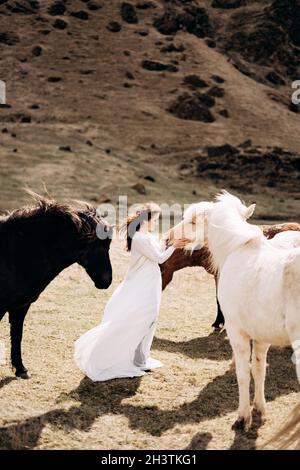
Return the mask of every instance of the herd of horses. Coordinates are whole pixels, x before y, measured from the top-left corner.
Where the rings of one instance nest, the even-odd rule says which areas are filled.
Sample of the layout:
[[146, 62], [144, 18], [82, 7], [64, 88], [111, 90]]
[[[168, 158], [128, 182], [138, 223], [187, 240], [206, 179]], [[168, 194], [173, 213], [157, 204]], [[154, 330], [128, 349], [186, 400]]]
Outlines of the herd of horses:
[[[246, 221], [253, 214], [255, 206], [246, 207], [238, 198], [224, 191], [212, 202], [193, 204], [185, 213], [182, 221], [166, 234], [169, 243], [183, 236], [191, 241], [184, 250], [177, 250], [161, 268], [164, 289], [171, 280], [175, 271], [190, 266], [200, 266], [216, 278], [218, 314], [213, 326], [217, 328], [225, 326], [233, 350], [239, 389], [239, 403], [238, 416], [233, 428], [247, 430], [251, 425], [250, 395], [249, 390], [251, 370], [255, 382], [254, 411], [264, 417], [265, 411], [264, 385], [267, 352], [270, 345], [285, 346], [291, 344], [295, 352], [297, 376], [300, 382], [300, 317], [300, 223], [256, 226]], [[73, 205], [63, 204], [34, 194], [36, 202], [34, 206], [14, 211], [0, 218], [0, 321], [8, 311], [11, 328], [11, 362], [17, 376], [26, 379], [30, 374], [22, 362], [21, 345], [24, 319], [32, 303], [37, 300], [40, 294], [61, 271], [75, 263], [82, 265], [97, 288], [104, 289], [109, 287], [112, 281], [112, 270], [109, 253], [113, 229], [97, 213], [96, 209], [87, 204]], [[295, 431], [300, 422], [300, 406], [294, 412], [285, 428], [285, 433], [294, 436], [293, 443], [300, 439], [299, 433]]]

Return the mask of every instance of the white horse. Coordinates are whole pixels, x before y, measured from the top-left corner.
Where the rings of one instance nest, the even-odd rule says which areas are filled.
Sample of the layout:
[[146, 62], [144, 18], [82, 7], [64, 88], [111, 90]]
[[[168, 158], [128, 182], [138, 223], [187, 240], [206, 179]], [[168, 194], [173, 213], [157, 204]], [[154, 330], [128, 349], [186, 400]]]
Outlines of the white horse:
[[[252, 372], [255, 384], [254, 409], [264, 417], [266, 410], [264, 388], [267, 352], [270, 345], [283, 346], [292, 345], [297, 358], [300, 353], [300, 235], [293, 232], [286, 232], [268, 240], [259, 228], [246, 222], [255, 210], [255, 205], [247, 207], [236, 197], [226, 192], [216, 196], [216, 202], [193, 205], [186, 213], [183, 221], [173, 229], [171, 236], [177, 238], [178, 230], [191, 240], [191, 244], [186, 248], [194, 249], [207, 244], [211, 253], [213, 267], [219, 271], [218, 297], [225, 319], [226, 330], [234, 353], [239, 390], [239, 404], [238, 417], [233, 426], [238, 429], [248, 429], [251, 424], [250, 395], [249, 391], [250, 377], [251, 340], [253, 340], [252, 363]], [[298, 377], [300, 381], [300, 359], [296, 364]]]

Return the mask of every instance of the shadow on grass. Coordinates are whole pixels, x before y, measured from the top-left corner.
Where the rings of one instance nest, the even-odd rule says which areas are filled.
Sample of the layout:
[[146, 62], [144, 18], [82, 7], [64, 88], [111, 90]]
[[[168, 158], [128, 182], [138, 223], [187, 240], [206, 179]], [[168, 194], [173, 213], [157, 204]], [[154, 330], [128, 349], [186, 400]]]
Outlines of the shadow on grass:
[[259, 428], [263, 425], [263, 420], [262, 422], [261, 417], [256, 415], [252, 417], [252, 424], [251, 429], [247, 432], [242, 432], [238, 430], [235, 430], [235, 434], [234, 439], [230, 448], [230, 450], [256, 450], [256, 440], [257, 442]]
[[6, 377], [0, 380], [0, 389], [1, 389], [13, 381], [18, 380], [17, 377]]
[[[78, 401], [78, 406], [73, 406], [68, 409], [59, 408], [46, 413], [0, 429], [0, 449], [23, 449], [34, 448], [37, 444], [41, 433], [46, 424], [54, 428], [63, 429], [70, 433], [73, 429], [88, 432], [97, 418], [106, 414], [113, 414], [126, 416], [130, 427], [154, 436], [161, 436], [164, 432], [177, 425], [193, 424], [223, 416], [238, 409], [238, 393], [235, 374], [233, 370], [228, 370], [222, 375], [215, 378], [200, 391], [196, 399], [181, 406], [163, 410], [156, 406], [145, 406], [122, 403], [124, 399], [135, 396], [142, 378], [130, 379], [119, 379], [108, 382], [94, 383], [84, 377], [79, 386], [66, 396], [57, 397], [59, 402], [71, 398]], [[280, 396], [298, 391], [298, 384], [293, 364], [290, 359], [291, 355], [291, 349], [272, 349], [269, 354], [269, 360], [270, 366], [267, 371], [266, 390], [266, 397], [269, 402]], [[255, 432], [255, 426], [249, 435], [237, 433], [231, 449], [249, 448], [254, 450], [259, 426]], [[203, 446], [209, 444], [204, 442]]]
[[173, 353], [180, 353], [194, 359], [205, 358], [212, 360], [229, 360], [232, 356], [232, 350], [229, 342], [226, 336], [226, 331], [220, 332], [216, 331], [207, 336], [195, 338], [187, 341], [176, 342], [168, 339], [155, 338], [153, 344], [153, 349], [158, 350], [167, 351]]
[[74, 405], [67, 409], [62, 408], [58, 408], [7, 427], [0, 427], [0, 449], [32, 449], [37, 445], [39, 437], [45, 426], [49, 424], [55, 428], [64, 429], [68, 433], [73, 429], [88, 432], [91, 428], [94, 422], [99, 416], [110, 413], [115, 413], [116, 409], [120, 412], [122, 400], [134, 396], [139, 388], [141, 378], [127, 379], [118, 379], [107, 382], [94, 383], [89, 379], [85, 377], [80, 383], [78, 387], [69, 394], [58, 397], [57, 402], [59, 403], [71, 398], [77, 401], [79, 405]]
[[209, 443], [211, 441], [213, 437], [211, 433], [206, 432], [202, 433], [199, 432], [194, 435], [190, 443], [184, 450], [206, 450]]

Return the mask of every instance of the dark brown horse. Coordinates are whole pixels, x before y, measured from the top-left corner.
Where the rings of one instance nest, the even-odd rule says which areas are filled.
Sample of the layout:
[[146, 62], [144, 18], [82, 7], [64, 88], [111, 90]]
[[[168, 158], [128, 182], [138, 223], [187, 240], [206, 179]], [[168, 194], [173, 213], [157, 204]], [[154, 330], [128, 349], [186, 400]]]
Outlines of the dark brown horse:
[[[211, 266], [210, 257], [210, 253], [206, 247], [190, 252], [188, 252], [178, 248], [167, 261], [161, 265], [162, 280], [163, 290], [171, 282], [174, 272], [187, 267], [192, 267], [199, 266], [204, 268], [207, 272], [215, 277], [216, 287], [217, 285], [217, 273], [214, 272]], [[261, 225], [260, 227], [263, 231], [265, 236], [271, 240], [278, 233], [286, 231], [300, 231], [300, 224], [296, 223], [284, 223], [286, 224], [268, 225]], [[224, 317], [217, 299], [217, 308], [218, 306], [216, 321], [211, 325], [217, 329], [224, 325]]]
[[55, 201], [35, 195], [36, 203], [35, 207], [29, 207], [14, 211], [8, 215], [0, 218], [0, 321], [8, 311], [11, 328], [11, 362], [18, 377], [29, 378], [29, 374], [22, 361], [21, 346], [24, 319], [31, 305], [54, 278], [63, 270], [75, 262], [83, 266], [90, 278], [94, 281], [96, 288], [105, 289], [110, 286], [112, 279], [112, 270], [109, 255], [109, 251], [112, 235], [112, 229], [97, 214], [95, 208], [86, 204], [79, 204], [77, 208], [71, 205], [60, 204]]

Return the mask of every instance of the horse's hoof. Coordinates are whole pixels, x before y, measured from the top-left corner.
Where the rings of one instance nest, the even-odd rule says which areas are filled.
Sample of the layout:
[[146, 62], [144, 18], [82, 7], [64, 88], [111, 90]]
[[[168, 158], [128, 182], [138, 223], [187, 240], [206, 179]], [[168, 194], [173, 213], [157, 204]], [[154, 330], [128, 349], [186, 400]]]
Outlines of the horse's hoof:
[[224, 329], [224, 325], [222, 324], [213, 324], [212, 326], [214, 330], [215, 333], [221, 333]]
[[266, 412], [263, 408], [263, 410], [259, 409], [258, 408], [254, 406], [252, 410], [252, 416], [254, 420], [261, 424], [263, 424], [266, 420]]
[[216, 326], [212, 325], [213, 331], [215, 333], [217, 333], [221, 331], [221, 328], [218, 326]]
[[235, 370], [236, 369], [236, 365], [235, 360], [233, 357], [229, 366], [230, 371], [231, 370]]
[[234, 423], [231, 428], [235, 431], [248, 431], [251, 425], [251, 420], [249, 419], [246, 420], [244, 417], [238, 417], [238, 418]]
[[15, 376], [23, 379], [30, 379], [31, 377], [27, 370], [23, 371], [19, 371], [19, 372], [17, 371], [15, 375], [17, 375]]

